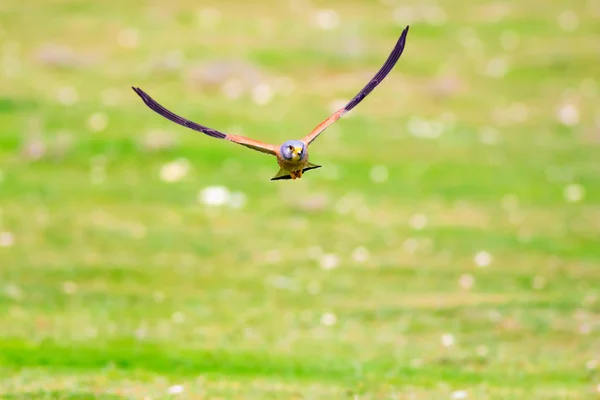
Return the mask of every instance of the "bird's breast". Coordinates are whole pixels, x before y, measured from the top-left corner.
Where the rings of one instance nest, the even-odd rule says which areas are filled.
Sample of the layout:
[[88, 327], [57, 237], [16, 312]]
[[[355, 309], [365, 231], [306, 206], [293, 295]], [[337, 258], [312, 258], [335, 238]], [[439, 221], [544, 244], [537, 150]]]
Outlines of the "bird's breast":
[[297, 160], [287, 160], [282, 157], [277, 158], [279, 166], [284, 169], [290, 171], [296, 171], [300, 170], [304, 168], [308, 162], [308, 154], [304, 153], [303, 157]]

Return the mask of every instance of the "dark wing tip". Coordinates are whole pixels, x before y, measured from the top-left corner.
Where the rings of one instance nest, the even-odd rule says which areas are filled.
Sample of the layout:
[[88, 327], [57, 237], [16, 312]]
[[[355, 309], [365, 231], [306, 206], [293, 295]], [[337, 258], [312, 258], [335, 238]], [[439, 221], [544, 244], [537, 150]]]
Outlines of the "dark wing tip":
[[149, 97], [143, 90], [138, 87], [132, 86], [133, 91], [147, 103], [147, 98]]
[[406, 37], [410, 26], [406, 26], [388, 57], [383, 65], [380, 69], [360, 92], [350, 101], [347, 104], [344, 108], [346, 111], [350, 111], [355, 107], [379, 85], [393, 68], [403, 53], [406, 42]]
[[180, 125], [194, 130], [202, 132], [207, 135], [219, 139], [226, 139], [227, 135], [226, 134], [211, 128], [196, 123], [180, 116], [170, 111], [161, 105], [141, 89], [133, 86], [131, 87], [134, 91], [150, 109], [167, 119]]

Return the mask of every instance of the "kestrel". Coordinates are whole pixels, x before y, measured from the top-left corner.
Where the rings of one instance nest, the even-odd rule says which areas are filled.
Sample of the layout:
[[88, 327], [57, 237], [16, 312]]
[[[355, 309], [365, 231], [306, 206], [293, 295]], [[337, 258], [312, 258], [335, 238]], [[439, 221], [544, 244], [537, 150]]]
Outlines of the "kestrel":
[[305, 171], [322, 167], [309, 162], [308, 147], [324, 130], [356, 106], [370, 93], [378, 86], [393, 68], [403, 52], [409, 27], [408, 25], [403, 31], [394, 48], [381, 68], [363, 89], [349, 102], [343, 108], [339, 109], [313, 129], [311, 133], [299, 140], [288, 140], [279, 146], [262, 142], [239, 135], [227, 134], [219, 131], [196, 123], [175, 114], [159, 104], [140, 88], [132, 87], [150, 109], [173, 122], [183, 126], [203, 133], [214, 138], [223, 139], [234, 142], [260, 152], [276, 156], [280, 171], [270, 180], [294, 179], [301, 178]]

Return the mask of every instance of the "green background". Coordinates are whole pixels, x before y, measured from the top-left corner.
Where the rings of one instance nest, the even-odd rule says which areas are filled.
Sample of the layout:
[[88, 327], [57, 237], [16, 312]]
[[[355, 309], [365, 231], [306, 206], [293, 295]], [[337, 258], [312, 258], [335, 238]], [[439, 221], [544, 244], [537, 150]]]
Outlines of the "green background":
[[[585, 399], [598, 397], [600, 344], [600, 199], [599, 2], [479, 1], [206, 1], [61, 1], [3, 0], [0, 9], [0, 394], [6, 398], [373, 399]], [[138, 85], [169, 109], [209, 127], [274, 143], [302, 137], [358, 91], [381, 66], [405, 25], [411, 26], [404, 55], [383, 83], [360, 105], [326, 131], [310, 148], [311, 161], [324, 166], [295, 181], [270, 182], [278, 168], [274, 158], [177, 126], [151, 112], [129, 87]], [[218, 192], [231, 201], [223, 205], [204, 205], [202, 194]]]

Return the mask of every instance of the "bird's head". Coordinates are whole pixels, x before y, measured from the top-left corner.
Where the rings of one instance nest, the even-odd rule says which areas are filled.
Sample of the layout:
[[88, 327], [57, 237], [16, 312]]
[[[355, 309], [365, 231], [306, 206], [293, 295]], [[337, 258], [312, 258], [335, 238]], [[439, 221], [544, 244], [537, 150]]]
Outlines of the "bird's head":
[[305, 150], [305, 146], [303, 142], [296, 140], [290, 140], [283, 143], [280, 149], [282, 157], [287, 160], [291, 160], [293, 161], [300, 160], [304, 156]]

